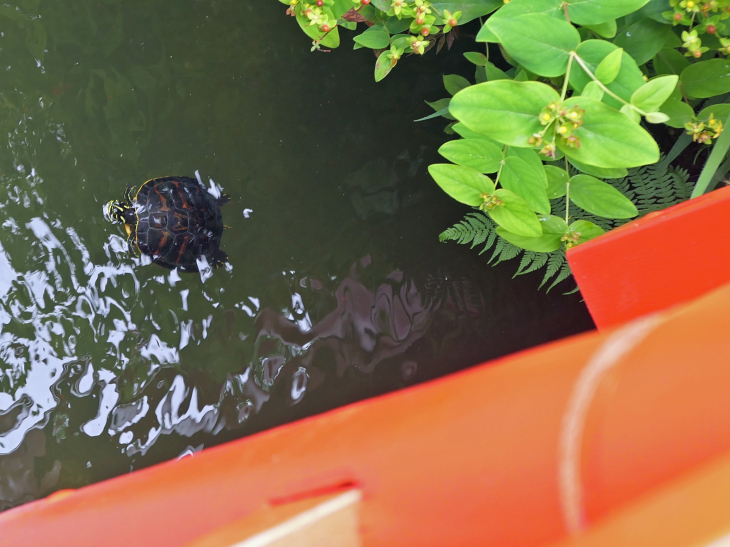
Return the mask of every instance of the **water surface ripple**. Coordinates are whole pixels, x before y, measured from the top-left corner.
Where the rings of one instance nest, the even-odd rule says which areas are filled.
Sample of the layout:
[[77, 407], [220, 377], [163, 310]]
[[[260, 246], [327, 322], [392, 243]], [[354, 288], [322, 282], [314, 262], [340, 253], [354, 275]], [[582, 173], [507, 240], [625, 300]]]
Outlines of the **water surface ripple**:
[[[33, 0], [14, 3], [0, 0], [0, 331], [0, 511], [65, 488], [74, 488], [171, 458], [189, 456], [203, 448], [341, 405], [437, 377], [482, 361], [589, 328], [591, 323], [577, 295], [537, 292], [538, 278], [510, 279], [517, 265], [487, 266], [487, 258], [462, 246], [438, 244], [437, 235], [467, 211], [446, 197], [427, 176], [426, 165], [439, 160], [435, 150], [445, 139], [442, 119], [414, 125], [411, 121], [429, 113], [423, 101], [445, 97], [438, 74], [471, 72], [461, 53], [473, 47], [467, 31], [450, 53], [404, 60], [383, 83], [373, 83], [371, 51], [352, 51], [348, 37], [336, 53], [309, 53], [309, 43], [280, 3], [186, 0], [153, 4], [139, 0]], [[168, 175], [193, 176], [197, 171], [206, 185], [220, 185], [234, 199], [222, 209], [226, 225], [221, 246], [231, 258], [229, 266], [195, 275], [168, 271], [128, 254], [123, 230], [102, 220], [102, 204], [150, 178]]]

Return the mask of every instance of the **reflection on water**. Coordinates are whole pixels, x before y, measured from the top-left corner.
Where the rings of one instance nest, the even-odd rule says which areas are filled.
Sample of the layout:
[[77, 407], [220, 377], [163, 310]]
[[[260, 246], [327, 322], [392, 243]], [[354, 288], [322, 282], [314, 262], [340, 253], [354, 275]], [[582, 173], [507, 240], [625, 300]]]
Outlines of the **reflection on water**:
[[[437, 243], [437, 233], [461, 217], [465, 210], [444, 196], [424, 173], [444, 138], [440, 122], [412, 125], [424, 112], [423, 100], [441, 97], [440, 84], [424, 74], [464, 70], [458, 50], [450, 57], [406, 61], [399, 73], [376, 87], [364, 51], [309, 54], [307, 42], [275, 2], [268, 5], [226, 0], [183, 0], [155, 7], [141, 0], [32, 0], [16, 4], [0, 0], [0, 66], [6, 67], [0, 83], [0, 487], [0, 509], [15, 506], [61, 488], [77, 487], [366, 397], [383, 393], [591, 326], [579, 298], [537, 293], [535, 280], [510, 280], [514, 267], [491, 269], [474, 253]], [[153, 176], [195, 174], [222, 185], [234, 200], [223, 209], [229, 266], [199, 275], [164, 270], [128, 254], [124, 232], [101, 218], [102, 204]]]

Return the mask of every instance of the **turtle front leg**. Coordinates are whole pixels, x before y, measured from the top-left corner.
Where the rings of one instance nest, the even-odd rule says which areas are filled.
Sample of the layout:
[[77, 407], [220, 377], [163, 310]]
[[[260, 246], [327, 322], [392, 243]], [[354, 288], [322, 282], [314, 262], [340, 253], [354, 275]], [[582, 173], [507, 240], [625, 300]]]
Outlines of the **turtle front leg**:
[[125, 229], [128, 235], [127, 242], [128, 251], [131, 257], [139, 256], [138, 249], [136, 245], [134, 234], [131, 228], [128, 224], [125, 224]]
[[136, 253], [135, 254], [133, 239], [131, 235], [130, 234], [127, 240], [127, 245], [129, 254], [131, 257], [135, 257]]

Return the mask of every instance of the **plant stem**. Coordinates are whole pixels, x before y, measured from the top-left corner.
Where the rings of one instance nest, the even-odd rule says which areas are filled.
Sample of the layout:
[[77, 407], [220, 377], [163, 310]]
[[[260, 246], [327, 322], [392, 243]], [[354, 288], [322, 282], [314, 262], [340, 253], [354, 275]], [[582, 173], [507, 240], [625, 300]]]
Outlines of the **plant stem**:
[[567, 90], [572, 63], [573, 57], [573, 52], [570, 54], [566, 71], [564, 78], [563, 88], [562, 89], [560, 102], [564, 100], [567, 93]]
[[[566, 184], [566, 205], [565, 222], [567, 226], [569, 219], [569, 205], [570, 201], [569, 197], [570, 183], [569, 180]], [[564, 156], [566, 168], [566, 172], [570, 175], [569, 170], [569, 166], [567, 156]]]
[[[487, 42], [485, 42], [485, 56], [487, 60], [488, 62], [489, 60], [489, 43]], [[483, 27], [484, 25], [483, 19], [480, 15], [479, 22], [480, 20], [480, 27]]]
[[505, 162], [505, 157], [507, 145], [505, 145], [503, 149], [503, 158], [501, 162], [500, 161], [500, 165], [495, 181], [495, 189], [499, 183], [499, 179]]
[[581, 66], [588, 75], [603, 91], [611, 96], [625, 105], [629, 105], [629, 106], [645, 117], [646, 113], [623, 99], [614, 93], [610, 90], [601, 82], [595, 76], [585, 64], [583, 61], [575, 52], [570, 52], [571, 57], [575, 57], [576, 62]]
[[692, 106], [690, 103], [689, 99], [684, 89], [684, 86], [682, 82], [680, 80], [679, 85], [684, 101], [689, 105]]

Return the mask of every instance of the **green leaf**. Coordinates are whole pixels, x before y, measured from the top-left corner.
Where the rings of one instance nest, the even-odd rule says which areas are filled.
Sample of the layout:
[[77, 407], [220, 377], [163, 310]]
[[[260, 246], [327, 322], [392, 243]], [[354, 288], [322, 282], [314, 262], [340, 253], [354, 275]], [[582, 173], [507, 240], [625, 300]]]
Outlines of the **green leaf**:
[[493, 14], [490, 19], [499, 18], [513, 18], [521, 15], [538, 13], [547, 15], [558, 19], [565, 20], [565, 16], [562, 7], [562, 0], [520, 0], [517, 1], [505, 3], [503, 7]]
[[385, 51], [380, 54], [376, 61], [374, 74], [376, 82], [379, 82], [389, 74], [393, 67], [392, 64], [392, 55], [390, 51]]
[[603, 89], [594, 81], [590, 81], [584, 88], [581, 95], [598, 101], [602, 100], [604, 93]]
[[645, 115], [646, 121], [653, 124], [664, 123], [669, 121], [670, 117], [666, 114], [659, 112], [650, 112]]
[[448, 119], [454, 119], [450, 115], [448, 105], [430, 115], [414, 120], [414, 122], [419, 122], [440, 117], [444, 117]]
[[548, 181], [547, 194], [549, 199], [554, 199], [562, 197], [566, 194], [566, 184], [568, 183], [570, 176], [565, 170], [555, 166], [545, 166], [544, 168]]
[[407, 18], [398, 19], [397, 17], [389, 17], [385, 23], [385, 28], [391, 35], [395, 35], [400, 33], [404, 31], [409, 28], [411, 19]]
[[726, 119], [730, 114], [730, 104], [716, 104], [705, 108], [698, 113], [697, 118], [701, 120], [707, 120], [711, 114], [717, 119], [721, 121]]
[[487, 81], [487, 77], [485, 67], [483, 66], [477, 66], [475, 70], [475, 83], [483, 83]]
[[[608, 54], [598, 65], [595, 72], [595, 75], [598, 80], [605, 85], [609, 84], [615, 80], [618, 75], [621, 68], [621, 63], [623, 55], [623, 49], [619, 48]], [[595, 82], [588, 82], [591, 83], [595, 84]]]
[[[565, 20], [561, 0], [522, 0], [515, 2], [510, 2], [503, 5], [497, 12], [492, 15], [490, 19], [507, 18], [512, 18], [521, 15], [533, 13], [543, 13], [560, 19]], [[498, 43], [499, 39], [489, 28], [485, 23], [475, 38], [477, 42], [491, 42]]]
[[649, 1], [647, 0], [566, 0], [571, 21], [576, 24], [583, 25], [594, 25], [602, 23], [625, 16], [638, 10]]
[[[305, 34], [314, 40], [318, 40], [323, 47], [330, 48], [337, 48], [340, 44], [339, 31], [337, 26], [328, 33], [321, 32], [314, 24], [310, 26], [310, 22], [308, 18], [299, 12], [298, 12], [296, 16], [297, 23]], [[328, 10], [324, 10], [326, 14]]]
[[602, 179], [617, 179], [622, 178], [628, 175], [627, 169], [623, 168], [602, 168], [584, 164], [574, 159], [570, 159], [569, 162], [577, 169], [582, 172], [596, 177]]
[[462, 25], [480, 17], [487, 15], [503, 5], [503, 0], [437, 0], [430, 3], [441, 14], [445, 9], [454, 14], [459, 11], [463, 12], [459, 18], [459, 25]]
[[388, 0], [372, 0], [371, 5], [376, 7], [379, 10], [384, 12], [388, 12], [391, 8], [392, 1]]
[[542, 235], [542, 229], [539, 221], [528, 203], [521, 197], [507, 189], [500, 189], [493, 192], [502, 202], [501, 205], [487, 211], [489, 216], [500, 226], [509, 231], [517, 235], [528, 237], [538, 237]]
[[542, 167], [537, 171], [523, 159], [515, 156], [505, 158], [500, 179], [500, 184], [505, 188], [515, 193], [521, 197], [529, 204], [533, 211], [544, 214], [550, 214], [550, 203], [547, 194], [547, 181], [545, 173]]
[[402, 34], [404, 35], [393, 36], [391, 42], [391, 47], [395, 47], [397, 49], [404, 50], [410, 47], [409, 35]]
[[484, 54], [477, 52], [467, 52], [463, 54], [465, 58], [475, 65], [483, 67], [487, 65], [488, 59]]
[[505, 79], [510, 79], [509, 75], [508, 75], [489, 61], [485, 66], [485, 70], [488, 81], [500, 80]]
[[664, 47], [658, 52], [654, 58], [653, 62], [653, 66], [657, 75], [671, 74], [680, 75], [683, 70], [690, 64], [688, 59], [682, 54], [674, 48], [668, 48]]
[[390, 45], [390, 37], [387, 31], [380, 25], [374, 25], [361, 34], [352, 38], [355, 42], [365, 47], [373, 49], [384, 49]]
[[471, 84], [467, 79], [461, 76], [451, 74], [453, 75], [444, 75], [443, 78], [444, 85], [446, 90], [449, 94], [454, 95], [463, 89], [470, 86]]
[[726, 93], [730, 91], [730, 59], [713, 59], [692, 64], [683, 70], [680, 76], [680, 80], [687, 95], [696, 98], [706, 98]]
[[600, 36], [608, 39], [612, 38], [616, 35], [617, 31], [617, 25], [615, 19], [602, 23], [595, 25], [585, 25], [585, 27], [591, 30]]
[[654, 78], [645, 84], [633, 93], [630, 100], [631, 104], [646, 112], [653, 112], [657, 111], [673, 92], [678, 83], [679, 77], [675, 75], [668, 75]]
[[638, 215], [638, 211], [633, 203], [615, 188], [607, 183], [588, 175], [576, 175], [570, 179], [569, 197], [571, 201], [586, 211], [601, 217], [616, 219], [632, 218]]
[[428, 167], [429, 173], [436, 182], [449, 196], [458, 201], [474, 207], [479, 206], [484, 201], [480, 196], [484, 193], [490, 194], [494, 193], [494, 184], [490, 178], [480, 173], [474, 169], [467, 167], [449, 164], [433, 164]]
[[[626, 101], [630, 99], [633, 92], [644, 84], [643, 74], [633, 59], [623, 52], [620, 71], [614, 80], [605, 87]], [[580, 44], [576, 52], [594, 74], [599, 63], [607, 56], [618, 48], [609, 42], [602, 40], [588, 40]], [[571, 69], [570, 84], [576, 90], [581, 92], [591, 79], [580, 66], [575, 66]], [[623, 106], [621, 102], [606, 94], [602, 101], [617, 109]]]
[[694, 111], [692, 107], [679, 98], [670, 97], [667, 101], [664, 102], [659, 111], [668, 115], [669, 119], [665, 123], [671, 127], [682, 129], [684, 124], [690, 121], [694, 115]]
[[629, 26], [621, 29], [614, 40], [614, 44], [622, 48], [635, 60], [638, 65], [642, 65], [654, 57], [662, 48], [672, 33], [671, 26], [648, 19], [640, 19]]
[[629, 103], [621, 107], [620, 112], [638, 125], [641, 121], [641, 116]]
[[543, 233], [558, 234], [563, 235], [568, 231], [568, 227], [564, 219], [553, 215], [543, 216], [539, 217]]
[[547, 179], [544, 173], [543, 164], [541, 159], [537, 152], [533, 149], [529, 148], [507, 147], [505, 155], [507, 157], [518, 157], [527, 162], [534, 171], [536, 176], [542, 181], [544, 186], [547, 187]]
[[451, 128], [459, 135], [465, 139], [480, 139], [485, 140], [492, 143], [497, 144], [497, 141], [495, 141], [489, 137], [480, 133], [473, 131], [466, 127], [463, 123], [458, 122]]
[[580, 138], [580, 148], [572, 148], [563, 144], [561, 139], [557, 140], [558, 147], [570, 158], [586, 164], [604, 168], [627, 167], [635, 167], [657, 162], [659, 158], [659, 150], [657, 144], [648, 132], [619, 112], [600, 102], [582, 97], [574, 97], [563, 102], [566, 109], [576, 105], [585, 110], [583, 125], [573, 131], [574, 135]]
[[491, 18], [487, 21], [487, 25], [495, 34], [504, 48], [510, 56], [526, 69], [536, 74], [547, 77], [556, 77], [565, 74], [569, 53], [577, 48], [580, 43], [580, 36], [577, 30], [568, 22], [540, 13], [517, 16], [513, 18]]
[[334, 0], [330, 5], [334, 18], [340, 18], [352, 7], [352, 3], [348, 0]]
[[647, 17], [659, 22], [667, 24], [668, 22], [662, 15], [663, 12], [667, 11], [667, 0], [651, 0], [640, 9], [639, 13], [645, 17]]
[[[478, 42], [482, 42], [499, 43], [499, 39], [491, 30], [485, 23], [481, 28], [477, 35], [475, 39]], [[494, 16], [491, 17], [494, 18]]]
[[449, 98], [444, 98], [439, 100], [431, 102], [427, 101], [423, 101], [427, 104], [437, 112], [433, 115], [429, 116], [414, 121], [422, 121], [426, 119], [430, 119], [434, 117], [442, 116], [450, 120], [456, 119], [450, 114], [449, 110], [451, 99]]
[[536, 252], [551, 252], [560, 248], [562, 234], [544, 234], [538, 237], [525, 237], [511, 232], [500, 226], [495, 229], [498, 235], [514, 245], [526, 250]]
[[457, 164], [472, 168], [482, 173], [494, 173], [498, 171], [503, 157], [502, 150], [496, 145], [486, 140], [477, 138], [473, 139], [463, 139], [450, 141], [441, 146], [438, 151], [441, 155], [450, 161]]
[[570, 231], [574, 234], [579, 234], [579, 238], [578, 242], [579, 244], [602, 235], [605, 231], [594, 223], [583, 220], [577, 220], [570, 225]]
[[471, 86], [461, 91], [452, 98], [449, 112], [471, 130], [484, 134], [499, 142], [513, 146], [529, 147], [528, 140], [532, 135], [542, 129], [538, 116], [543, 107], [554, 101], [559, 101], [560, 97], [554, 89], [545, 84], [531, 81], [523, 82], [516, 82], [509, 80], [497, 80]]

